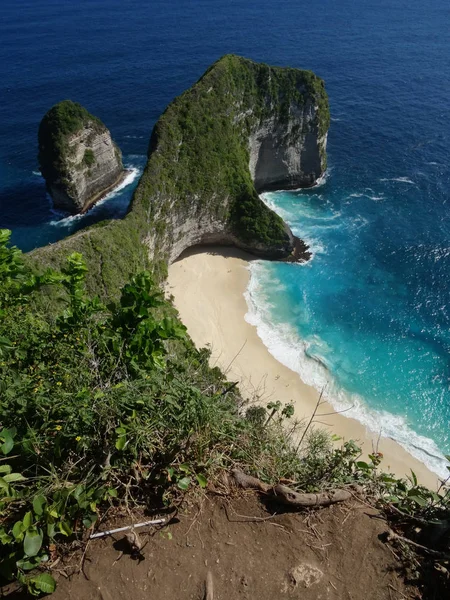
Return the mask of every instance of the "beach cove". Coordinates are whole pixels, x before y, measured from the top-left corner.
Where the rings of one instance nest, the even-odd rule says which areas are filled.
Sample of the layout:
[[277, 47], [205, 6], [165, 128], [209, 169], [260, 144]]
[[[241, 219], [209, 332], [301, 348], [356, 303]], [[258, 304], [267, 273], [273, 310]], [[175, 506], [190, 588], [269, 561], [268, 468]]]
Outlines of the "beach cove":
[[[189, 334], [198, 348], [207, 346], [211, 348], [211, 365], [222, 368], [230, 381], [238, 381], [241, 392], [248, 399], [257, 398], [264, 404], [271, 401], [294, 404], [296, 418], [309, 420], [317, 402], [319, 394], [317, 390], [303, 382], [297, 374], [280, 363], [272, 356], [259, 337], [256, 328], [245, 320], [248, 309], [244, 295], [249, 282], [248, 263], [255, 258], [235, 248], [210, 247], [190, 249], [170, 266], [166, 289], [167, 295], [172, 295], [174, 303]], [[323, 416], [317, 418], [327, 430], [345, 440], [352, 439], [362, 446], [364, 455], [377, 451], [383, 454], [382, 468], [402, 477], [409, 475], [412, 468], [420, 482], [432, 489], [436, 488], [438, 477], [397, 443], [391, 439], [380, 437], [379, 432], [371, 432], [356, 420], [336, 413], [332, 406], [325, 401], [318, 412]]]

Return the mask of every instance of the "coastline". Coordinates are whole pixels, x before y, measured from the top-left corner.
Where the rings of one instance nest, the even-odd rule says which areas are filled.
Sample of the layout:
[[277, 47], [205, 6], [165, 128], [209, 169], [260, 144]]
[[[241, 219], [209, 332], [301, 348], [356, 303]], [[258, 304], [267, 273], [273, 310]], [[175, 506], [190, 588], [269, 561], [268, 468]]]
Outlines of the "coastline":
[[[238, 381], [242, 394], [248, 398], [257, 396], [264, 402], [279, 400], [283, 403], [293, 401], [296, 418], [310, 418], [318, 399], [318, 391], [303, 382], [298, 375], [277, 361], [270, 353], [257, 334], [256, 328], [245, 321], [245, 316], [248, 310], [244, 296], [249, 280], [248, 262], [256, 258], [236, 248], [210, 247], [187, 250], [169, 269], [166, 292], [174, 297], [174, 304], [197, 347], [210, 346], [212, 351], [211, 364], [221, 367], [231, 381]], [[425, 465], [412, 456], [396, 442], [388, 438], [380, 438], [355, 419], [338, 414], [319, 418], [325, 427], [345, 440], [353, 439], [361, 446], [365, 455], [377, 448], [384, 456], [382, 466], [399, 476], [409, 475], [411, 469], [415, 472], [419, 482], [435, 490], [439, 477], [427, 469]], [[334, 408], [325, 402], [321, 407], [321, 413], [334, 413]]]
[[77, 214], [84, 215], [90, 210], [99, 202], [121, 185], [132, 171], [132, 169], [128, 168], [122, 171], [120, 175], [115, 181], [114, 183], [109, 186], [105, 189], [93, 196], [83, 207], [82, 211]]

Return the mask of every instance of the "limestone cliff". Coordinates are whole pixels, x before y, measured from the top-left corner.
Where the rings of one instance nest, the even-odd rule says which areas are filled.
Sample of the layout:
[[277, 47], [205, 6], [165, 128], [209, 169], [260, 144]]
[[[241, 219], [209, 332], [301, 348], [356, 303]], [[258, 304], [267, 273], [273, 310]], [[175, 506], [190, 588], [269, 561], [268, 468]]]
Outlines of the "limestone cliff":
[[147, 165], [134, 194], [128, 214], [123, 220], [103, 223], [78, 233], [55, 245], [35, 251], [33, 258], [43, 264], [57, 265], [73, 250], [82, 252], [89, 264], [89, 284], [91, 291], [106, 296], [115, 294], [131, 272], [147, 267], [152, 269], [159, 279], [163, 279], [169, 265], [187, 248], [196, 244], [229, 244], [238, 246], [264, 258], [289, 260], [301, 245], [281, 218], [262, 202], [258, 193], [264, 190], [311, 186], [323, 173], [326, 167], [326, 142], [329, 119], [328, 101], [322, 80], [311, 72], [288, 68], [272, 67], [229, 54], [213, 65], [195, 85], [172, 102], [155, 125], [151, 138]]
[[262, 257], [277, 259], [289, 257], [294, 247], [294, 238], [288, 226], [259, 199], [258, 192], [271, 189], [285, 189], [313, 185], [326, 169], [326, 141], [329, 122], [328, 103], [323, 81], [310, 72], [287, 68], [272, 67], [232, 55], [227, 55], [214, 64], [194, 86], [171, 103], [156, 125], [151, 140], [148, 165], [136, 191], [134, 203], [148, 203], [153, 229], [149, 228], [145, 241], [151, 256], [173, 261], [186, 248], [195, 244], [219, 243], [236, 245]]
[[89, 113], [79, 104], [67, 100], [57, 104], [49, 110], [42, 120], [39, 129], [39, 161], [41, 171], [55, 206], [73, 213], [84, 212], [120, 181], [124, 171], [120, 151], [111, 138], [110, 133], [100, 120]]

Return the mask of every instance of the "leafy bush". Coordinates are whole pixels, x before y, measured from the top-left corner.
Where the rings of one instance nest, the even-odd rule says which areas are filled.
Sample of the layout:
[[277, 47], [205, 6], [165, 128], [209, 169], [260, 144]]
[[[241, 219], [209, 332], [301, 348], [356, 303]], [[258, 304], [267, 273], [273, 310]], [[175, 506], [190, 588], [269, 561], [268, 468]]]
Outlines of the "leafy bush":
[[[86, 266], [81, 254], [71, 253], [62, 271], [48, 270], [40, 275], [25, 268], [20, 251], [8, 246], [9, 232], [0, 232], [0, 547], [0, 578], [20, 581], [32, 594], [50, 593], [56, 585], [49, 572], [63, 540], [80, 539], [84, 529], [92, 527], [109, 504], [178, 503], [186, 490], [201, 490], [223, 470], [239, 465], [243, 470], [270, 484], [287, 477], [298, 491], [315, 491], [358, 483], [378, 502], [409, 514], [441, 515], [450, 505], [446, 488], [436, 495], [417, 484], [416, 480], [402, 481], [379, 472], [380, 455], [372, 455], [368, 463], [360, 460], [360, 449], [351, 441], [337, 448], [330, 437], [321, 431], [304, 431], [304, 425], [293, 420], [293, 406], [272, 402], [267, 407], [247, 405], [218, 369], [208, 367], [209, 351], [196, 349], [148, 272], [138, 273], [123, 287], [119, 298], [106, 305], [85, 290]], [[60, 296], [59, 309], [47, 314], [39, 309], [50, 288]]]

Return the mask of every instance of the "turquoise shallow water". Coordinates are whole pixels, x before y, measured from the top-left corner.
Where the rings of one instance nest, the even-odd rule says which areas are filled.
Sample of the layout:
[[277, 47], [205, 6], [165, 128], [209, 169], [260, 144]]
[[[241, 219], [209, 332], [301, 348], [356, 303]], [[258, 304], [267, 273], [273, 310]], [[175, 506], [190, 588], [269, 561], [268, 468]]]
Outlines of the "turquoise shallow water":
[[[313, 252], [313, 260], [303, 265], [258, 262], [251, 265], [252, 278], [247, 296], [250, 310], [248, 320], [257, 326], [260, 335], [275, 357], [300, 374], [303, 380], [324, 391], [335, 407], [358, 419], [375, 431], [395, 439], [434, 470], [444, 476], [446, 471], [443, 453], [450, 450], [449, 422], [450, 418], [448, 356], [450, 337], [447, 326], [448, 270], [449, 246], [445, 244], [446, 223], [443, 223], [443, 240], [440, 245], [438, 232], [433, 232], [433, 244], [427, 243], [428, 208], [420, 205], [420, 184], [405, 176], [392, 179], [379, 177], [371, 182], [370, 188], [361, 184], [346, 189], [338, 185], [337, 176], [332, 168], [324, 184], [309, 191], [266, 193], [263, 199], [291, 225], [294, 232], [309, 243]], [[405, 236], [406, 222], [410, 234]]]
[[3, 0], [0, 41], [0, 226], [13, 229], [13, 241], [26, 250], [60, 239], [79, 228], [99, 220], [124, 216], [137, 178], [81, 219], [53, 213], [37, 168], [37, 128], [42, 115], [57, 101], [67, 98], [80, 102], [106, 123], [122, 150], [126, 165], [142, 171], [152, 126], [170, 101], [197, 80], [209, 65], [227, 51], [274, 64], [312, 69], [326, 80], [333, 119], [329, 134], [329, 173], [323, 186], [299, 193], [268, 194], [266, 198], [311, 245], [315, 258], [306, 266], [255, 263], [250, 291], [251, 316], [272, 353], [318, 387], [328, 381], [328, 392], [340, 406], [355, 405], [353, 414], [376, 429], [399, 440], [434, 469], [445, 475], [441, 454], [450, 452], [449, 294], [450, 284], [450, 230], [449, 207], [450, 171], [450, 6], [447, 0], [330, 0], [308, 1], [188, 0], [163, 1], [121, 0]]

